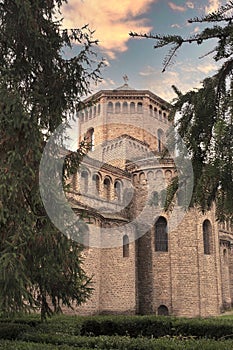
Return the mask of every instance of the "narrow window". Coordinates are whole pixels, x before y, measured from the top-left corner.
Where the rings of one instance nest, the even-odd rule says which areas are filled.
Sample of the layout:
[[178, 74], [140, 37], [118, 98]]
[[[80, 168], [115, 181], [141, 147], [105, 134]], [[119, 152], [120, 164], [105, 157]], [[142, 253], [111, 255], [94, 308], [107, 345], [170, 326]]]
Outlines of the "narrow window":
[[121, 107], [120, 102], [116, 102], [115, 107], [115, 113], [120, 113], [121, 111]]
[[129, 239], [127, 235], [124, 235], [123, 238], [123, 257], [129, 257]]
[[158, 147], [158, 152], [161, 152], [163, 148], [163, 132], [160, 128], [157, 133]]
[[159, 204], [159, 195], [157, 191], [155, 191], [152, 193], [151, 200], [151, 205], [155, 206], [156, 208]]
[[227, 254], [227, 250], [225, 248], [223, 251], [223, 258], [224, 264], [227, 264], [228, 260]]
[[88, 189], [88, 175], [87, 171], [82, 171], [81, 176], [81, 182], [80, 186], [81, 184], [80, 188], [81, 186], [81, 191], [83, 194], [87, 193]]
[[129, 103], [125, 102], [123, 104], [123, 113], [128, 113], [128, 104]]
[[152, 105], [149, 105], [149, 112], [152, 117], [153, 114], [153, 109]]
[[203, 223], [203, 238], [204, 250], [204, 254], [209, 255], [211, 254], [211, 248], [212, 232], [212, 228], [211, 224], [209, 220], [205, 220]]
[[130, 113], [135, 113], [135, 104], [136, 103], [132, 102], [130, 104]]
[[94, 194], [98, 195], [100, 190], [100, 178], [98, 174], [94, 174], [92, 178], [93, 184], [93, 190]]
[[142, 103], [140, 102], [138, 102], [137, 107], [137, 111], [138, 113], [142, 113], [143, 109], [142, 111]]
[[93, 151], [94, 149], [94, 128], [90, 128], [87, 132], [86, 135], [86, 139], [90, 146], [90, 150]]
[[110, 180], [109, 178], [105, 178], [104, 181], [104, 195], [105, 199], [109, 201], [110, 199]]
[[167, 222], [165, 218], [160, 216], [155, 225], [155, 251], [159, 251], [166, 252], [168, 251], [168, 237], [167, 226]]
[[107, 108], [107, 112], [109, 113], [113, 113], [113, 103], [112, 102], [108, 102]]
[[119, 200], [121, 199], [121, 183], [119, 181], [115, 181], [114, 186], [114, 191], [116, 199]]

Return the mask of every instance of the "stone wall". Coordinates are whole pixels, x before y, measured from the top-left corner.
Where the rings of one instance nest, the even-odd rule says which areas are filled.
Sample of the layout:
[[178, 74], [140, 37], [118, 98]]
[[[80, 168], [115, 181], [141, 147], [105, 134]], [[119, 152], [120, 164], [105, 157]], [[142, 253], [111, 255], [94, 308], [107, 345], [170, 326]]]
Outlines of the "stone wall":
[[[163, 146], [165, 133], [170, 125], [167, 118], [168, 110], [164, 101], [147, 91], [114, 91], [103, 91], [96, 95], [98, 105], [89, 107], [81, 113], [79, 139], [90, 129], [94, 129], [94, 150], [88, 154], [95, 159], [96, 163], [87, 162], [88, 178], [93, 180], [93, 174], [99, 175], [98, 192], [92, 183], [91, 191], [82, 191], [80, 184], [82, 180], [74, 179], [74, 190], [71, 196], [75, 202], [86, 204], [86, 212], [91, 216], [91, 208], [99, 209], [99, 227], [109, 227], [109, 236], [113, 227], [117, 227], [122, 244], [124, 235], [131, 237], [128, 247], [128, 255], [124, 256], [124, 248], [120, 245], [102, 248], [92, 247], [85, 250], [85, 270], [90, 275], [94, 275], [93, 281], [95, 290], [91, 299], [75, 311], [83, 314], [108, 313], [135, 314], [167, 314], [190, 317], [200, 316], [205, 317], [219, 314], [222, 309], [231, 305], [233, 294], [233, 255], [229, 235], [226, 235], [220, 246], [219, 230], [215, 219], [215, 208], [204, 214], [194, 208], [184, 213], [177, 197], [174, 202], [175, 206], [173, 212], [163, 213], [163, 192], [176, 174], [175, 166], [171, 158], [161, 161], [157, 156], [161, 151], [161, 141]], [[159, 219], [166, 223], [167, 243], [166, 249], [158, 249], [156, 225]], [[117, 196], [116, 180], [121, 184], [120, 202]], [[132, 223], [130, 235], [126, 228], [128, 221]], [[206, 221], [210, 230], [206, 233], [204, 227]], [[120, 218], [114, 220], [116, 213]], [[109, 179], [109, 187], [105, 179]]]

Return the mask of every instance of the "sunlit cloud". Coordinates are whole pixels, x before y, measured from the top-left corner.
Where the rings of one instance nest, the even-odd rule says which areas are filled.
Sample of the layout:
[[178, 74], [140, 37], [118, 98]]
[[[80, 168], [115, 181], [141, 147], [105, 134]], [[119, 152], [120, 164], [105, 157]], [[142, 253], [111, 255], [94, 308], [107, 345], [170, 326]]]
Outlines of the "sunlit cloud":
[[150, 75], [155, 73], [157, 70], [153, 67], [149, 65], [145, 67], [144, 68], [143, 70], [139, 72], [139, 75], [143, 76], [147, 77], [145, 76], [150, 76]]
[[173, 11], [184, 12], [186, 11], [186, 8], [182, 6], [176, 5], [175, 3], [171, 2], [168, 3], [169, 6]]
[[175, 23], [176, 24], [172, 24], [171, 27], [174, 28], [181, 28], [181, 26], [179, 24]]
[[187, 1], [186, 4], [187, 7], [191, 9], [194, 9], [194, 3], [190, 1]]
[[221, 1], [219, 0], [209, 0], [209, 2], [208, 6], [205, 6], [205, 10], [206, 14], [214, 12], [218, 10], [218, 9], [221, 5]]
[[70, 0], [68, 4], [63, 7], [64, 23], [64, 27], [71, 28], [81, 27], [83, 25], [88, 23], [91, 29], [95, 29], [95, 36], [99, 41], [99, 46], [110, 58], [114, 58], [117, 52], [123, 52], [127, 50], [127, 43], [130, 38], [129, 33], [130, 31], [143, 32], [143, 33], [151, 31], [153, 29], [149, 24], [148, 19], [143, 17], [148, 11], [151, 5], [155, 3], [158, 0], [135, 0], [132, 5], [132, 0], [123, 0], [119, 2], [112, 0], [102, 0], [98, 2], [94, 0], [83, 1], [79, 0]]
[[218, 69], [218, 65], [214, 63], [212, 63], [212, 61], [207, 62], [198, 64], [198, 65], [187, 64], [187, 62], [181, 69], [182, 71], [186, 73], [196, 73], [200, 72], [205, 74], [205, 75], [209, 74], [208, 75], [216, 73], [217, 69]]
[[190, 60], [182, 61], [176, 63], [176, 70], [166, 70], [164, 74], [157, 68], [149, 65], [145, 66], [141, 70], [139, 74], [142, 79], [142, 88], [149, 89], [162, 98], [170, 102], [176, 97], [176, 95], [171, 86], [174, 85], [183, 93], [184, 93], [195, 88], [200, 88], [203, 80], [208, 76], [214, 75], [218, 69], [218, 65], [210, 60], [212, 59], [208, 59], [203, 62], [202, 61], [198, 64], [193, 64]]
[[195, 34], [200, 32], [200, 27], [198, 26], [196, 26], [191, 33], [191, 34]]

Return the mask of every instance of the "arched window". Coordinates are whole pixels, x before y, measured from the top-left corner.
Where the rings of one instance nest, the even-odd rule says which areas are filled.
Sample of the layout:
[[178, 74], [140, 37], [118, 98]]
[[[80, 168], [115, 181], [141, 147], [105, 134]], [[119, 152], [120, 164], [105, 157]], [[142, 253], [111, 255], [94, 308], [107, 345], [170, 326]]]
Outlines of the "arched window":
[[85, 111], [85, 122], [88, 121], [88, 112], [86, 108]]
[[137, 107], [137, 111], [138, 113], [142, 113], [143, 109], [142, 106], [142, 102], [138, 102]]
[[166, 252], [168, 251], [168, 239], [167, 220], [163, 217], [159, 217], [159, 218], [155, 224], [155, 251], [159, 251]]
[[204, 250], [204, 254], [209, 255], [211, 254], [211, 250], [212, 236], [212, 226], [209, 220], [205, 220], [203, 223], [203, 238]]
[[107, 108], [107, 112], [109, 113], [113, 113], [113, 103], [112, 102], [108, 102]]
[[130, 113], [135, 113], [135, 104], [136, 103], [132, 102], [130, 104]]
[[100, 114], [101, 110], [101, 106], [102, 105], [98, 104], [97, 111], [98, 114]]
[[86, 134], [86, 139], [87, 141], [90, 145], [90, 150], [93, 151], [94, 149], [94, 128], [90, 128], [90, 130], [89, 128]]
[[111, 191], [110, 184], [110, 180], [109, 178], [105, 178], [104, 181], [104, 198], [108, 200], [109, 202], [110, 198]]
[[115, 113], [120, 113], [121, 111], [121, 107], [120, 102], [116, 102], [115, 105]]
[[94, 174], [92, 178], [92, 182], [93, 186], [92, 186], [94, 193], [95, 194], [99, 194], [100, 188], [100, 178], [98, 174]]
[[153, 109], [152, 105], [149, 105], [149, 112], [152, 117], [153, 114]]
[[81, 193], [85, 194], [88, 190], [88, 175], [87, 171], [82, 171], [81, 176], [81, 181], [80, 185]]
[[228, 260], [227, 253], [227, 249], [224, 249], [223, 252], [223, 258], [224, 264], [227, 264]]
[[167, 307], [164, 305], [160, 305], [158, 309], [158, 315], [164, 316], [168, 316], [169, 315], [169, 311]]
[[154, 117], [156, 117], [157, 119], [157, 115], [158, 111], [156, 107], [154, 107]]
[[127, 235], [124, 235], [123, 238], [123, 257], [129, 257], [129, 239]]
[[114, 186], [114, 190], [115, 196], [119, 201], [121, 198], [121, 185], [120, 181], [115, 181]]
[[140, 184], [145, 184], [146, 182], [145, 173], [143, 172], [139, 174], [139, 180]]
[[162, 120], [162, 112], [163, 111], [159, 110], [159, 120]]
[[157, 191], [153, 191], [155, 192], [152, 192], [151, 199], [151, 205], [155, 206], [156, 208], [159, 204], [159, 195]]
[[97, 110], [95, 105], [94, 108], [94, 118], [96, 115], [96, 110]]
[[89, 117], [91, 120], [92, 116], [92, 108], [90, 106], [89, 113]]
[[123, 104], [123, 113], [128, 113], [128, 104], [129, 103], [125, 102]]
[[161, 152], [163, 148], [163, 134], [164, 136], [163, 130], [159, 129], [157, 133], [158, 147], [158, 152]]

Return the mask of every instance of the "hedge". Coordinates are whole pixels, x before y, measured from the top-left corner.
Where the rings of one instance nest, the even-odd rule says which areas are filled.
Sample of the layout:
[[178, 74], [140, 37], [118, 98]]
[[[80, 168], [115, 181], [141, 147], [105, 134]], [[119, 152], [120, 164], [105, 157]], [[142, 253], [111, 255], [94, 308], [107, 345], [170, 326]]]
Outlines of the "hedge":
[[[50, 349], [93, 349], [112, 350], [116, 349], [121, 350], [173, 350], [177, 349], [180, 350], [227, 350], [232, 349], [232, 341], [228, 340], [224, 341], [218, 341], [210, 339], [198, 339], [200, 340], [178, 337], [172, 338], [166, 337], [158, 339], [139, 338], [135, 338], [116, 336], [83, 337], [79, 336], [71, 336], [73, 337], [57, 335], [52, 336], [51, 334], [45, 335], [33, 335], [31, 334], [24, 337], [24, 341], [12, 342], [0, 342], [0, 349], [41, 349], [45, 350]], [[6, 347], [9, 344], [15, 344], [15, 348], [10, 346]]]
[[181, 319], [169, 317], [141, 316], [132, 316], [130, 317], [97, 317], [89, 318], [83, 321], [80, 328], [80, 324], [76, 330], [76, 334], [93, 336], [106, 335], [122, 335], [120, 336], [128, 335], [131, 337], [136, 337], [140, 336], [158, 338], [167, 335], [173, 336], [177, 335], [192, 336], [199, 338], [206, 337], [206, 338], [219, 339], [223, 337], [233, 338], [233, 322], [230, 320], [222, 320], [214, 318], [208, 319]]

